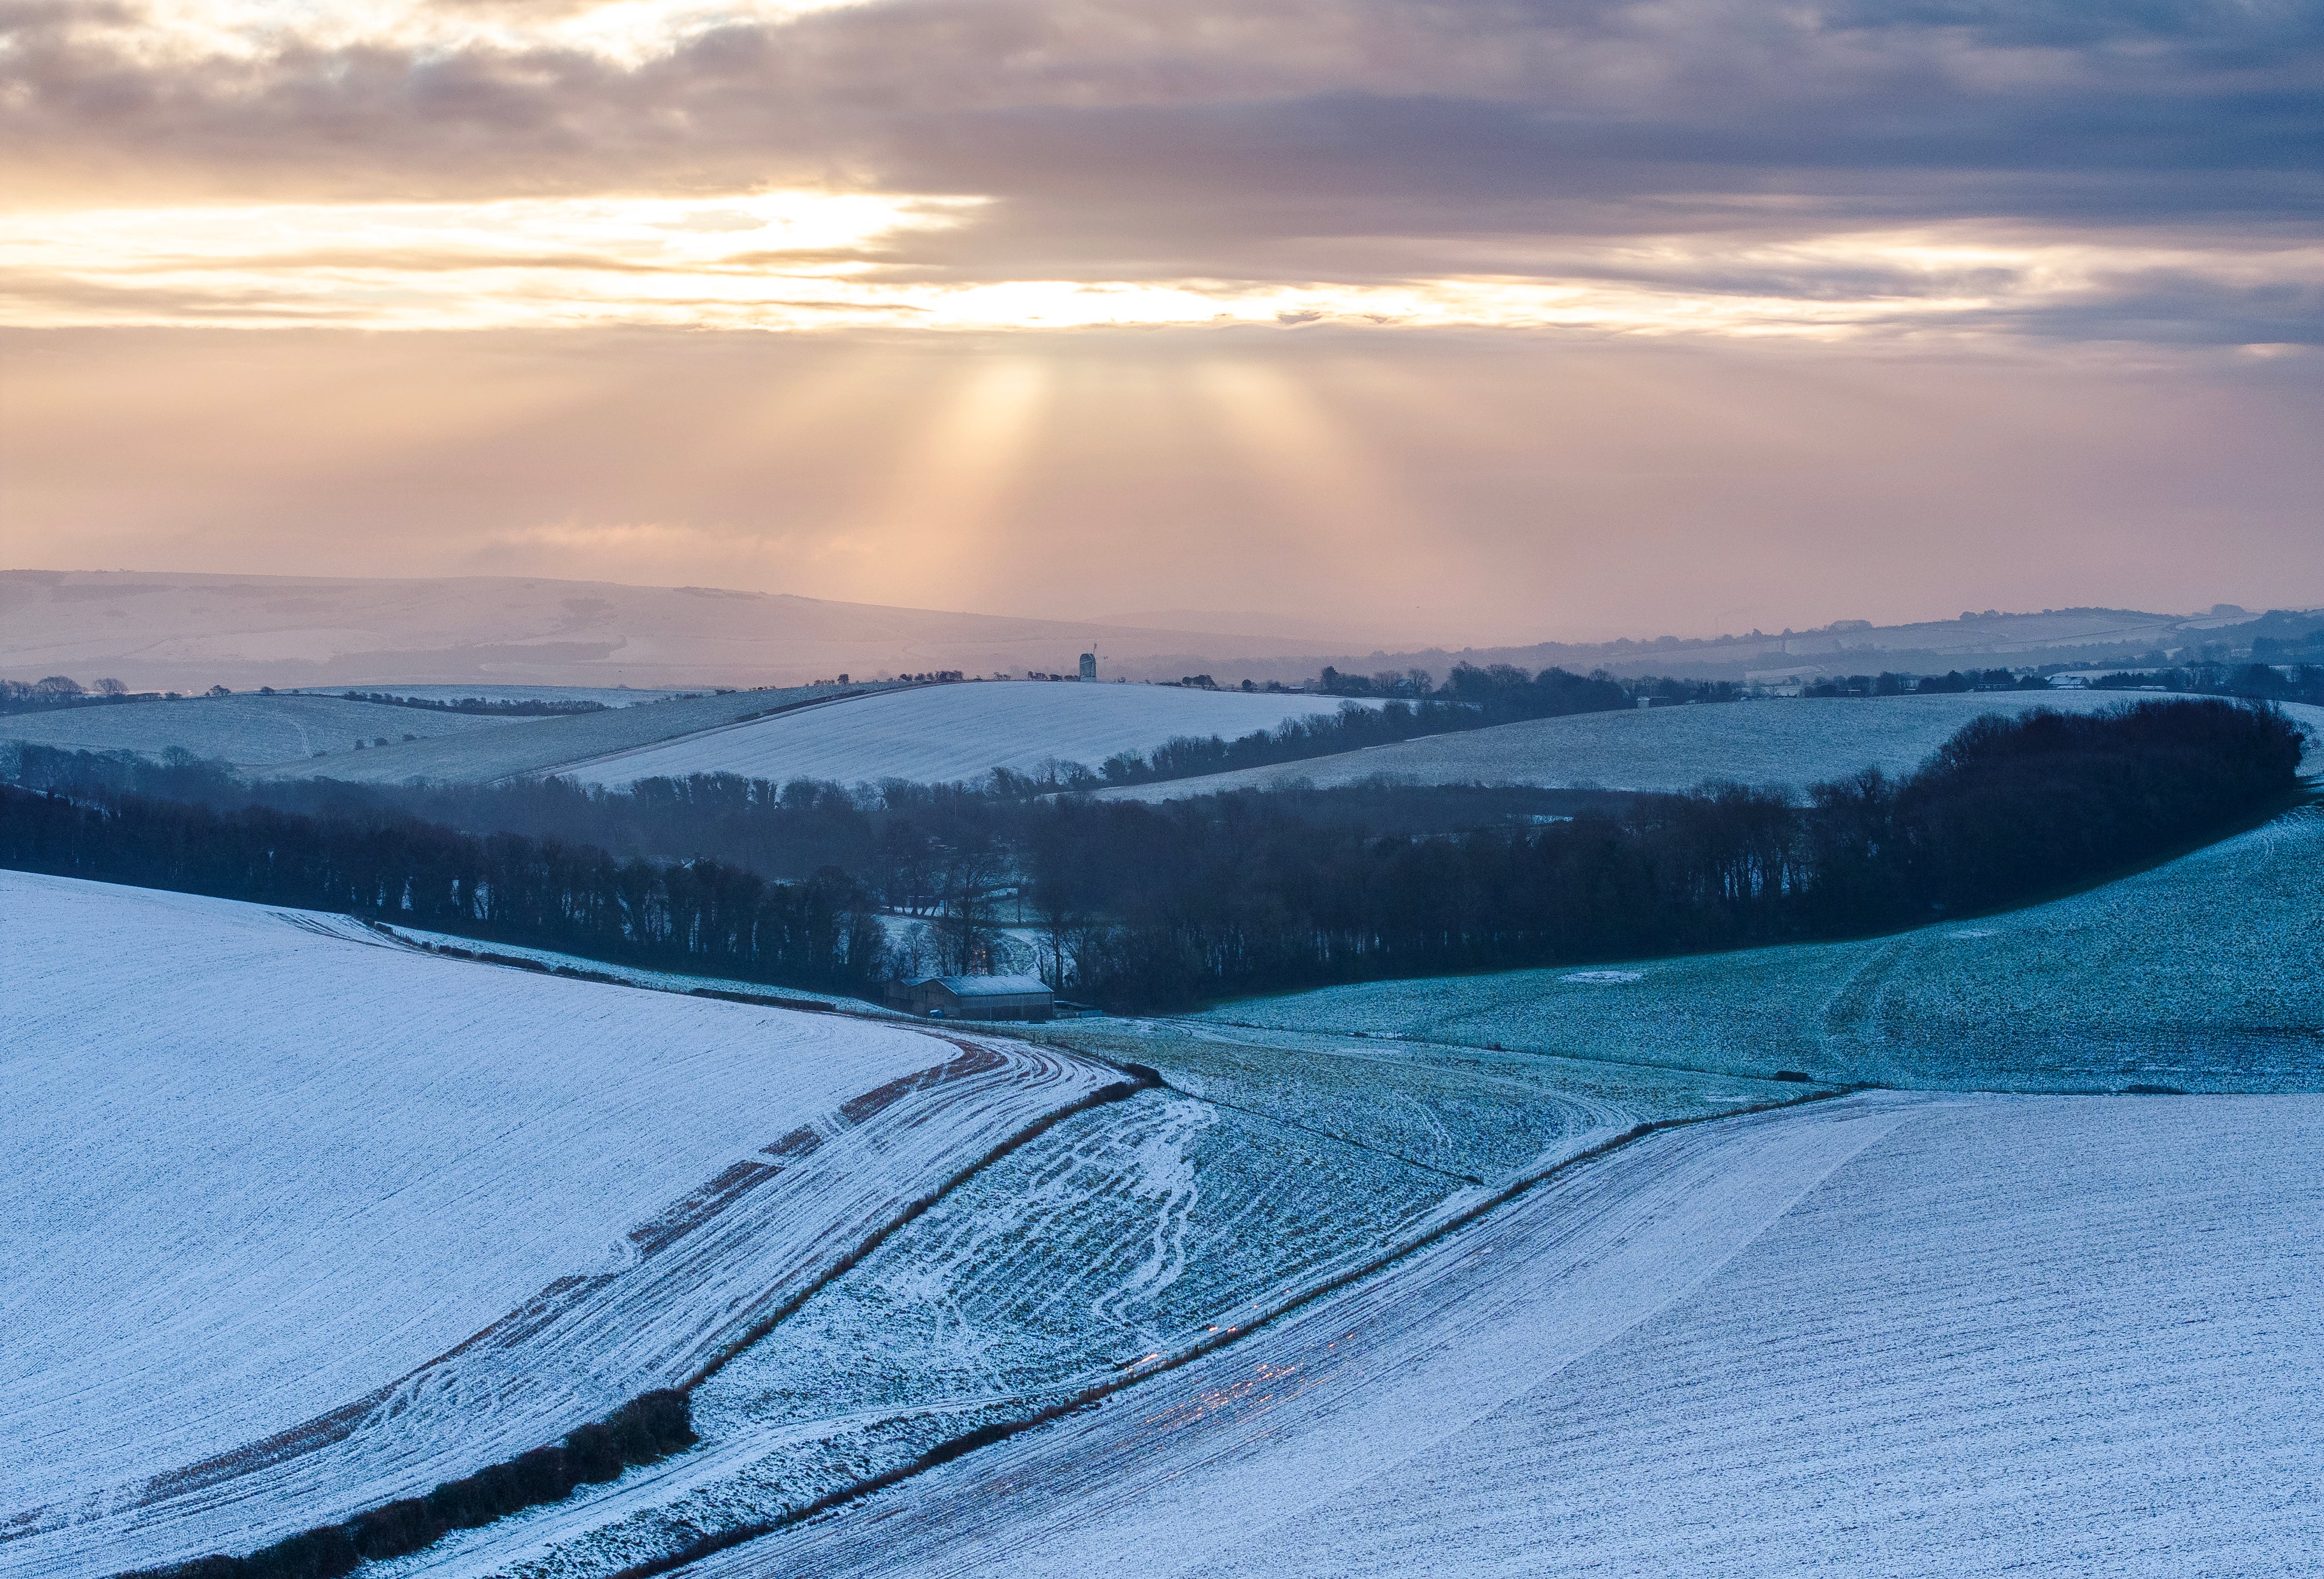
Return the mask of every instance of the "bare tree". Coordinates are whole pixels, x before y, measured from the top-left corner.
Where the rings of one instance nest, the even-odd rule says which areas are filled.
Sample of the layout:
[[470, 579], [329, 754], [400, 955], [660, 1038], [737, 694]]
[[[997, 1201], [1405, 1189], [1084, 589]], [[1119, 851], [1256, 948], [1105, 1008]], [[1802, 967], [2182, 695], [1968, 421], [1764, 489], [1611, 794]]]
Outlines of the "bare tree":
[[1000, 933], [998, 891], [1006, 868], [999, 851], [987, 847], [951, 851], [938, 871], [940, 911], [935, 925], [938, 952], [945, 974], [983, 974], [990, 971]]

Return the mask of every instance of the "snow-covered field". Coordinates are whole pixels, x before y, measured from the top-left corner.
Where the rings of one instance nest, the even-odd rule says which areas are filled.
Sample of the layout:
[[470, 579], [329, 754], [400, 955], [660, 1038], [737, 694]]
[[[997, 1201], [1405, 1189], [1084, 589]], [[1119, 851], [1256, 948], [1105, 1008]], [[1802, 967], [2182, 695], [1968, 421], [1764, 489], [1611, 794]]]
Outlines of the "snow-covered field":
[[[345, 781], [401, 783], [416, 778], [439, 782], [469, 783], [553, 771], [604, 755], [719, 727], [780, 708], [821, 706], [833, 697], [848, 697], [863, 689], [807, 687], [678, 697], [654, 703], [572, 716], [495, 720], [493, 733], [393, 744], [383, 750], [283, 764], [266, 772], [269, 777], [327, 777]], [[377, 711], [423, 716], [445, 716], [413, 709], [381, 707]]]
[[235, 695], [219, 697], [204, 697], [0, 716], [0, 739], [83, 751], [128, 751], [155, 757], [176, 746], [200, 757], [249, 765], [300, 762], [324, 753], [352, 753], [355, 747], [466, 735], [508, 725], [510, 719], [346, 700], [338, 697]]
[[1157, 1067], [1179, 1091], [1273, 1123], [1325, 1136], [1434, 1171], [1443, 1179], [1497, 1184], [1643, 1120], [1696, 1117], [1798, 1096], [1806, 1089], [1795, 1084], [1650, 1065], [1575, 1059], [1277, 1025], [1249, 1029], [1212, 1019], [1146, 1020], [1105, 1019], [1056, 1023], [1039, 1033], [1042, 1041]]
[[[1074, 1020], [963, 1040], [900, 1023], [748, 1007], [433, 958], [341, 919], [0, 872], [0, 1212], [11, 1227], [0, 1270], [0, 1575], [99, 1573], [255, 1545], [512, 1456], [649, 1388], [687, 1381], [795, 1294], [806, 1303], [695, 1390], [699, 1447], [387, 1565], [375, 1575], [596, 1579], [713, 1532], [778, 1519], [969, 1429], [1139, 1375], [1104, 1404], [710, 1562], [715, 1574], [1605, 1573], [2291, 1572], [2320, 1538], [2313, 1388], [2324, 1365], [2324, 1099], [1962, 1095], [1994, 1089], [2324, 1090], [2324, 812], [2307, 811], [2133, 879], [2052, 905], [1857, 943], [1347, 988], [1231, 1004], [1194, 1019]], [[1002, 1140], [1116, 1076], [1100, 1059], [1155, 1066], [1170, 1087], [1075, 1115], [976, 1172], [839, 1279], [833, 1266]], [[927, 698], [1016, 694], [1214, 697], [1135, 686], [937, 687], [810, 708], [796, 724]], [[1646, 1120], [1711, 1119], [1590, 1158], [1443, 1238], [1438, 1230]], [[1921, 1088], [1743, 1112], [1819, 1091], [1775, 1070]], [[721, 983], [452, 940], [678, 990]], [[1180, 1365], [1224, 1327], [1249, 1336]]]
[[1470, 1228], [1181, 1369], [812, 1522], [734, 1547], [690, 1571], [709, 1579], [744, 1575], [1135, 1575], [1980, 1574], [2310, 1574], [2324, 1536], [2316, 1395], [2324, 1375], [2324, 1102], [2314, 1098], [1940, 1098], [1865, 1095], [1662, 1133], [1579, 1166]]
[[1944, 1089], [2113, 1090], [2143, 1083], [2200, 1091], [2324, 1091], [2324, 812], [2310, 808], [2136, 876], [2050, 904], [1858, 942], [1779, 947], [1578, 968], [1386, 982], [1229, 1003], [1191, 1021], [1324, 1033], [1410, 1037], [1431, 1042], [1763, 1074], [1790, 1067], [1829, 1080]]
[[682, 1383], [929, 1191], [1033, 1122], [1118, 1076], [1102, 1066], [1016, 1043], [962, 1040], [835, 1015], [793, 1013], [532, 975], [422, 956], [330, 917], [10, 873], [0, 875], [0, 1070], [9, 1113], [1, 1130], [0, 1412], [0, 1574], [90, 1574], [253, 1546], [513, 1456], [648, 1389]]
[[503, 702], [595, 702], [608, 707], [620, 707], [701, 694], [698, 690], [641, 689], [623, 687], [425, 684], [383, 682], [304, 688], [291, 694], [339, 696], [348, 689], [429, 701], [451, 702], [471, 698]]
[[1047, 1044], [1157, 1065], [1174, 1087], [1076, 1116], [981, 1173], [696, 1391], [701, 1449], [597, 1490], [463, 1536], [383, 1574], [574, 1579], [667, 1556], [703, 1532], [761, 1522], [909, 1459], [940, 1439], [1072, 1396], [1146, 1355], [1170, 1355], [1273, 1309], [1326, 1278], [1370, 1264], [1487, 1197], [1649, 1117], [1722, 1113], [1802, 1088], [1678, 1072], [1326, 1039], [1195, 1030], [1163, 1022], [1070, 1021], [1035, 1030]]
[[[1571, 716], [1433, 736], [1292, 763], [1093, 792], [1102, 798], [1153, 800], [1303, 781], [1326, 788], [1380, 777], [1417, 783], [1487, 783], [1655, 791], [1683, 791], [1709, 779], [1795, 789], [1875, 766], [1893, 774], [1909, 772], [1963, 725], [1985, 714], [2013, 714], [2035, 706], [2081, 712], [2146, 698], [2144, 693], [2056, 690], [1870, 698], [1792, 698]], [[2286, 708], [2310, 734], [2305, 772], [2324, 771], [2324, 707], [2292, 705]]]
[[724, 772], [784, 780], [801, 778], [852, 782], [899, 779], [919, 783], [979, 779], [996, 766], [1028, 772], [1049, 762], [1077, 762], [1094, 769], [1118, 752], [1148, 750], [1177, 736], [1234, 738], [1302, 716], [1337, 713], [1342, 702], [1333, 697], [1213, 692], [1165, 686], [1022, 682], [945, 685], [895, 692], [691, 736], [585, 764], [573, 776], [594, 784], [622, 784], [647, 777]]

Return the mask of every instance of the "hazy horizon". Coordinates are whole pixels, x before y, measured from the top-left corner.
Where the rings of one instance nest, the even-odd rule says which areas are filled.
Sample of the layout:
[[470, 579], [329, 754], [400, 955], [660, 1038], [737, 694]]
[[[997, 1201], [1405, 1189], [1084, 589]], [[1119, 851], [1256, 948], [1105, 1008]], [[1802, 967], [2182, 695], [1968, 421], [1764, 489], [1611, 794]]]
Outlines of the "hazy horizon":
[[[1366, 632], [1342, 623], [1287, 617], [1277, 622], [1254, 610], [1163, 609], [1081, 616], [1051, 616], [989, 609], [929, 607], [844, 599], [807, 599], [882, 613], [953, 615], [1036, 624], [1223, 638], [1264, 637], [1290, 647], [1305, 642], [1319, 656], [1353, 651], [1368, 644], [1386, 652], [1559, 645], [1588, 646], [1672, 640], [1692, 643], [1748, 635], [1818, 634], [1862, 623], [1880, 630], [1950, 624], [1967, 617], [2019, 619], [2089, 610], [2110, 610], [2186, 619], [2324, 609], [2324, 605], [2292, 602], [2244, 605], [2223, 600], [2190, 602], [2188, 606], [2138, 608], [2098, 603], [2065, 604], [2035, 609], [1995, 607], [1882, 619], [1842, 613], [1812, 623], [1759, 628], [1685, 630], [1667, 627], [1607, 628], [1478, 637], [1474, 633]], [[148, 577], [235, 583], [307, 581], [326, 584], [466, 582], [552, 583], [646, 592], [742, 594], [781, 598], [806, 598], [779, 588], [720, 586], [691, 583], [609, 582], [595, 578], [499, 573], [433, 576], [309, 576], [245, 568], [219, 569], [0, 565], [0, 577]]]
[[[1182, 609], [1179, 623], [1059, 621], [820, 600], [699, 586], [660, 587], [528, 577], [333, 577], [17, 569], [0, 571], [0, 679], [23, 683], [53, 675], [177, 692], [413, 684], [687, 688], [805, 684], [849, 673], [858, 679], [948, 670], [977, 678], [1074, 672], [1084, 651], [1098, 654], [1102, 678], [1173, 681], [1202, 672], [1225, 684], [1312, 681], [1328, 663], [1360, 674], [1419, 666], [1442, 678], [1454, 659], [1753, 681], [1779, 681], [1809, 674], [2124, 662], [2147, 653], [2199, 648], [2266, 610], [2126, 611], [2079, 607], [1879, 625], [1849, 615], [1808, 626], [1685, 636], [1649, 629], [1622, 633], [1613, 645], [1499, 642], [1478, 635], [1398, 642], [1245, 614], [1210, 618]], [[2318, 616], [2272, 624], [2271, 636], [2303, 638]]]

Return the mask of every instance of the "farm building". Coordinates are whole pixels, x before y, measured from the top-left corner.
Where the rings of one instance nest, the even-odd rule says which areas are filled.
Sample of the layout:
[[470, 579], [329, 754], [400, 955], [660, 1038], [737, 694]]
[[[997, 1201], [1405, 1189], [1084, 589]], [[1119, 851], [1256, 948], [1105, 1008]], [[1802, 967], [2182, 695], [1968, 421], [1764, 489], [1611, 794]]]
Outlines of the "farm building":
[[1037, 976], [1024, 974], [934, 976], [900, 986], [891, 1001], [915, 1013], [948, 1019], [986, 1020], [1047, 1020], [1055, 1015], [1052, 990]]

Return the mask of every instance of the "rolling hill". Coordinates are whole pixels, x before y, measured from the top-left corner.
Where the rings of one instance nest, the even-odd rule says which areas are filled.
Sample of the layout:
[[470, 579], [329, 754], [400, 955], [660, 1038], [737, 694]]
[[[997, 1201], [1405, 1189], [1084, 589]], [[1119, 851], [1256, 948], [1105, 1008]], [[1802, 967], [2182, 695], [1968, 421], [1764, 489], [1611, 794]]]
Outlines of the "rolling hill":
[[838, 603], [798, 596], [704, 587], [655, 587], [518, 577], [373, 578], [0, 570], [0, 675], [28, 679], [61, 673], [85, 682], [116, 677], [136, 690], [374, 686], [380, 682], [695, 689], [708, 686], [795, 686], [844, 672], [860, 680], [930, 670], [1072, 672], [1079, 653], [1096, 649], [1112, 664], [1135, 662], [1139, 678], [1176, 678], [1203, 666], [1203, 654], [1295, 655], [1314, 643], [1278, 636], [1215, 634]]
[[986, 682], [910, 687], [811, 687], [662, 697], [591, 713], [540, 717], [460, 714], [308, 695], [203, 697], [0, 716], [0, 738], [76, 750], [125, 750], [157, 758], [174, 747], [278, 778], [328, 778], [349, 782], [478, 782], [525, 775], [565, 772], [589, 783], [616, 785], [651, 776], [729, 771], [752, 777], [934, 782], [981, 778], [998, 765], [1025, 771], [1060, 759], [1096, 767], [1118, 751], [1145, 751], [1179, 734], [1242, 734], [1340, 708], [1338, 699], [1148, 686]]
[[861, 695], [869, 688], [811, 687], [673, 697], [588, 713], [545, 716], [457, 713], [301, 694], [208, 696], [0, 715], [0, 743], [15, 741], [73, 750], [125, 751], [157, 758], [176, 748], [272, 777], [321, 777], [353, 782], [398, 783], [415, 777], [447, 782], [475, 782], [555, 770], [580, 761], [791, 707]]
[[2111, 1090], [2144, 1084], [2201, 1091], [2324, 1091], [2324, 810], [2311, 808], [2127, 879], [2050, 903], [1866, 940], [1471, 976], [1384, 982], [1229, 1003], [1189, 1022], [1353, 1035], [1760, 1074], [1790, 1067], [1826, 1080], [1933, 1089]]
[[1244, 1575], [1788, 1574], [2306, 1573], [2324, 1532], [2314, 1499], [2310, 1396], [2324, 1369], [2324, 1194], [2307, 1161], [2324, 1140], [2324, 1100], [2237, 1097], [2180, 1101], [1872, 1095], [1661, 1133], [1580, 1166], [1462, 1233], [1095, 1409], [1032, 1430], [833, 1514], [710, 1556], [704, 1579], [782, 1575]]
[[1238, 735], [1273, 728], [1289, 719], [1338, 712], [1338, 698], [1222, 692], [1170, 687], [1068, 683], [984, 683], [917, 688], [698, 733], [580, 764], [570, 772], [584, 782], [618, 786], [646, 777], [724, 772], [782, 780], [802, 778], [853, 782], [899, 779], [925, 783], [979, 779], [997, 766], [1028, 773], [1048, 762], [1076, 762], [1093, 769], [1119, 752], [1148, 750], [1178, 735]]
[[[1379, 779], [1428, 784], [1475, 783], [1679, 791], [1712, 779], [1794, 790], [1876, 766], [1894, 775], [1910, 771], [1963, 725], [1986, 714], [2019, 712], [2036, 706], [2084, 712], [2138, 699], [2145, 694], [2062, 689], [1868, 698], [1794, 698], [1575, 715], [1426, 737], [1273, 766], [1093, 791], [1097, 797], [1155, 802], [1204, 794], [1305, 782], [1326, 788]], [[2324, 771], [2324, 707], [2291, 705], [2285, 710], [2309, 728], [2305, 771]]]
[[401, 742], [365, 752], [276, 763], [261, 769], [258, 777], [327, 778], [347, 782], [398, 784], [414, 779], [449, 783], [472, 783], [561, 771], [586, 761], [789, 709], [842, 703], [864, 694], [866, 688], [806, 687], [685, 697], [592, 713], [506, 721], [492, 734]]
[[[2318, 1103], [2300, 1097], [2063, 1098], [1986, 1092], [2324, 1091], [2324, 977], [2307, 939], [2324, 928], [2324, 813], [2310, 810], [2086, 895], [1865, 942], [1348, 988], [1233, 1003], [1186, 1020], [1066, 1021], [1011, 1039], [719, 1003], [431, 957], [343, 919], [0, 873], [0, 1058], [15, 1105], [0, 1151], [11, 1221], [43, 1223], [50, 1252], [0, 1271], [0, 1309], [36, 1340], [0, 1359], [0, 1395], [24, 1429], [0, 1485], [0, 1574], [83, 1573], [254, 1546], [511, 1456], [641, 1390], [694, 1380], [699, 1447], [397, 1560], [391, 1573], [601, 1576], [798, 1513], [974, 1431], [1103, 1394], [1103, 1402], [709, 1560], [709, 1574], [1175, 1573], [1910, 1572], [2070, 1566], [2099, 1540], [2113, 1571], [2286, 1571], [2318, 1533], [2285, 1472], [2315, 1353]], [[353, 754], [392, 778], [398, 753], [526, 772], [615, 719], [641, 743], [583, 767], [606, 783], [649, 771], [930, 776], [974, 755], [1207, 730], [1186, 708], [1316, 704], [1131, 686], [918, 687], [736, 721], [762, 692], [511, 724]], [[983, 1166], [922, 1216], [909, 1204], [1114, 1076], [1104, 1061], [1152, 1065], [1168, 1085], [1071, 1118]], [[1775, 753], [1893, 751], [1923, 717], [1857, 700]], [[1914, 1088], [1731, 1117], [1855, 1080]], [[1694, 728], [1803, 704], [1667, 709]], [[2226, 1497], [2182, 1465], [2249, 1465]], [[761, 1315], [805, 1296], [779, 1326], [735, 1353]]]
[[662, 1560], [702, 1537], [784, 1516], [967, 1433], [1125, 1381], [1432, 1234], [1506, 1190], [1649, 1118], [1703, 1117], [1800, 1094], [1799, 1085], [1593, 1063], [1139, 1021], [1080, 1020], [1024, 1030], [1045, 1046], [1158, 1067], [1168, 1086], [1074, 1116], [975, 1176], [694, 1391], [694, 1422], [705, 1441], [694, 1451], [451, 1539], [408, 1569], [457, 1579], [508, 1574], [607, 1575], [635, 1563]]
[[251, 766], [304, 762], [322, 756], [350, 755], [360, 747], [464, 736], [514, 722], [503, 716], [452, 713], [346, 700], [336, 697], [239, 695], [194, 697], [0, 715], [0, 742], [14, 741], [77, 751], [125, 751], [157, 758], [175, 747], [198, 757]]
[[1456, 662], [1735, 679], [2072, 662], [2122, 663], [2151, 654], [2247, 649], [2255, 635], [2300, 638], [2324, 623], [2324, 609], [2257, 615], [2224, 607], [2189, 615], [2100, 608], [1980, 614], [1890, 627], [1846, 619], [1811, 632], [1471, 648], [1367, 649], [1333, 624], [1292, 616], [1153, 611], [1098, 620], [1036, 619], [878, 606], [713, 587], [646, 587], [530, 577], [452, 577], [410, 579], [23, 570], [0, 571], [0, 677], [120, 678], [133, 688], [199, 692], [221, 682], [236, 689], [417, 684], [675, 688], [799, 684], [844, 672], [860, 680], [927, 670], [1071, 672], [1076, 654], [1095, 648], [1109, 677], [1171, 680], [1187, 673], [1296, 683], [1332, 665], [1353, 675], [1424, 668], [1441, 680]]
[[681, 1385], [727, 1352], [763, 1315], [804, 1293], [923, 1196], [1032, 1123], [1119, 1077], [1102, 1066], [1015, 1043], [936, 1038], [910, 1028], [576, 982], [439, 958], [397, 946], [343, 919], [15, 873], [0, 873], [0, 1064], [10, 1095], [0, 1179], [8, 1222], [38, 1227], [39, 1254], [12, 1255], [0, 1271], [0, 1387], [12, 1436], [0, 1482], [0, 1574], [87, 1574], [253, 1547], [514, 1456], [651, 1388]]

